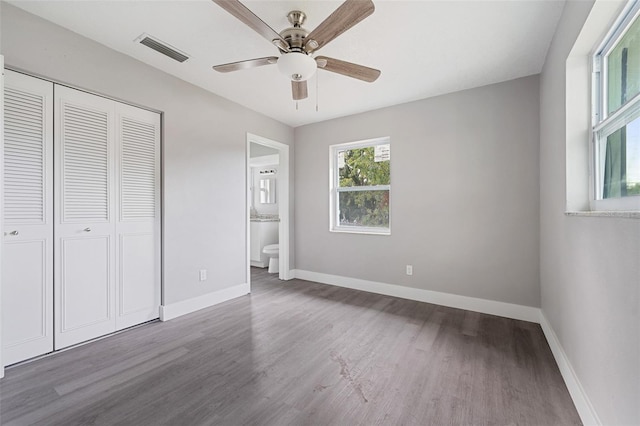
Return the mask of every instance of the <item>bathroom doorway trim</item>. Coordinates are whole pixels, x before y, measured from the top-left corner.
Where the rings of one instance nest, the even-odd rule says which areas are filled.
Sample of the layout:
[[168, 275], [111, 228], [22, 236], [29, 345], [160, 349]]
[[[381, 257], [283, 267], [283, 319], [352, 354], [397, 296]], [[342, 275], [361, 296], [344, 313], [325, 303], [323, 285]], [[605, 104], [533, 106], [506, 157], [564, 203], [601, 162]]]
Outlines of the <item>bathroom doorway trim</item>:
[[251, 284], [250, 261], [250, 216], [251, 196], [250, 187], [251, 177], [250, 154], [250, 145], [253, 143], [269, 147], [278, 150], [279, 158], [278, 174], [276, 194], [278, 198], [279, 232], [279, 278], [282, 280], [288, 280], [293, 278], [293, 274], [290, 270], [289, 257], [290, 250], [289, 243], [289, 228], [290, 220], [289, 207], [290, 193], [289, 170], [289, 146], [283, 143], [279, 142], [249, 133], [247, 133], [246, 150], [246, 184], [245, 188], [246, 192], [246, 237], [247, 235], [246, 248], [247, 282]]

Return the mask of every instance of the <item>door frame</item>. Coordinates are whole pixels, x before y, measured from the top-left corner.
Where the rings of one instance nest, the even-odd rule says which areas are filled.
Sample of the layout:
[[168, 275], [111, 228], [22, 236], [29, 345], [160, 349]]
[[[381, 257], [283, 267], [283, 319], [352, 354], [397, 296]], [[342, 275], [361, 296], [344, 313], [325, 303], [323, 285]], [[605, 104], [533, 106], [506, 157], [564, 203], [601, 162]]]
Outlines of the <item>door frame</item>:
[[289, 145], [256, 135], [247, 132], [246, 139], [246, 183], [245, 187], [246, 195], [246, 204], [245, 208], [246, 220], [246, 280], [249, 285], [251, 284], [250, 261], [250, 234], [251, 180], [250, 147], [251, 143], [257, 144], [269, 147], [277, 150], [279, 155], [278, 177], [277, 181], [276, 192], [278, 198], [279, 230], [279, 279], [284, 280], [289, 280], [293, 278], [290, 269], [289, 255], [290, 251], [289, 229], [290, 217], [289, 211], [290, 197], [289, 166]]

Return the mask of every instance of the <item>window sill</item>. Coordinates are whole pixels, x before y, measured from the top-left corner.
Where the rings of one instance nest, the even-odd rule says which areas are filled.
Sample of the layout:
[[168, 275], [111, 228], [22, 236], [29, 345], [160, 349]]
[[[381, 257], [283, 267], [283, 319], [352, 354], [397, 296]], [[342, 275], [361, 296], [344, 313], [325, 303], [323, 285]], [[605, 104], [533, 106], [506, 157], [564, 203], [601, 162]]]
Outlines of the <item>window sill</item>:
[[330, 232], [335, 233], [363, 234], [364, 235], [387, 235], [385, 236], [391, 235], [390, 229], [381, 230], [377, 230], [369, 228], [335, 228], [330, 230]]
[[566, 211], [565, 214], [567, 216], [582, 217], [608, 217], [621, 218], [640, 219], [640, 211]]

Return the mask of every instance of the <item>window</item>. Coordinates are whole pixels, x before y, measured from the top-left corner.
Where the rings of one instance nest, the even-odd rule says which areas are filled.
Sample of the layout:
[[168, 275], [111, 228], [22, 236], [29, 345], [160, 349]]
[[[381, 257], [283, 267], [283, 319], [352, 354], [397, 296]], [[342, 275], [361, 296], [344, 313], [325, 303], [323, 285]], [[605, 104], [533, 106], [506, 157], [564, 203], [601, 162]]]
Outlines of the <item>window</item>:
[[389, 207], [390, 193], [390, 138], [385, 138], [334, 145], [330, 146], [330, 230], [336, 232], [344, 232], [378, 234], [390, 235], [390, 211]]
[[640, 3], [636, 0], [627, 7], [593, 57], [593, 95], [593, 136], [594, 192], [592, 208], [596, 210], [640, 210], [640, 18]]

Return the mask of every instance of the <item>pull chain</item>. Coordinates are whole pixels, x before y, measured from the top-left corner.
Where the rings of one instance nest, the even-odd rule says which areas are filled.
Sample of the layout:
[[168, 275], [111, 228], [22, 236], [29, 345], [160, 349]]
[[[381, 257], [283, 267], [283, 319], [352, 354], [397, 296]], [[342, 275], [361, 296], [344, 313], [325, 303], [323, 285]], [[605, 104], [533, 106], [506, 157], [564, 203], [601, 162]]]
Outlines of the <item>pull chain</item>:
[[320, 73], [316, 72], [316, 112], [320, 111], [319, 110], [318, 104], [319, 94], [319, 88], [318, 90], [319, 84], [319, 74]]
[[296, 101], [296, 110], [298, 110], [298, 101]]

